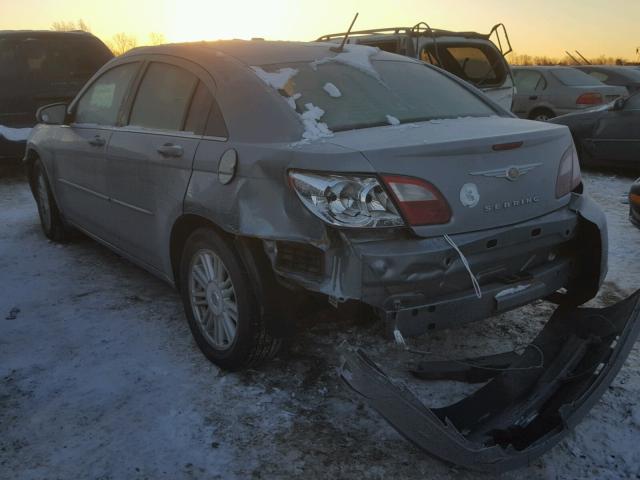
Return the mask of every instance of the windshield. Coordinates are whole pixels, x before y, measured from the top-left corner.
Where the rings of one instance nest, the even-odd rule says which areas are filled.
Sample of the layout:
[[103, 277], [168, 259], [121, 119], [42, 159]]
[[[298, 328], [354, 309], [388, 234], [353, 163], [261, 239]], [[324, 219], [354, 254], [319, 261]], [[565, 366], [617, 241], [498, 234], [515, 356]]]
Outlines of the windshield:
[[600, 81], [589, 75], [579, 70], [571, 68], [561, 68], [559, 69], [555, 69], [551, 71], [552, 75], [556, 77], [561, 83], [567, 86], [593, 86], [604, 85]]
[[319, 119], [332, 131], [339, 131], [414, 122], [463, 117], [478, 117], [496, 115], [495, 111], [479, 97], [441, 73], [423, 64], [405, 61], [373, 61], [368, 67], [335, 62], [315, 63], [293, 63], [267, 66], [256, 70], [259, 76], [269, 76], [277, 81], [271, 83], [303, 117], [320, 115]]

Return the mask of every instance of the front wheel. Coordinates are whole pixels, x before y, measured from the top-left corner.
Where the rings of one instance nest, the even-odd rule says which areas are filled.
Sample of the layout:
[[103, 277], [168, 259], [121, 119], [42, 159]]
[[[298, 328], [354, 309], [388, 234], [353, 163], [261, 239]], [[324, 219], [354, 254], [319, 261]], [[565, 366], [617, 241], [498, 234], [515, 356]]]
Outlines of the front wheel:
[[188, 239], [182, 256], [180, 282], [183, 303], [191, 331], [200, 349], [208, 359], [219, 366], [228, 370], [236, 370], [259, 364], [273, 357], [279, 349], [281, 341], [274, 338], [266, 331], [260, 308], [250, 279], [239, 256], [227, 242], [212, 229], [204, 228], [195, 231]]
[[32, 185], [32, 189], [36, 202], [41, 225], [43, 231], [46, 237], [54, 241], [64, 241], [68, 236], [68, 232], [62, 220], [58, 207], [52, 194], [47, 176], [44, 167], [38, 158], [33, 165]]

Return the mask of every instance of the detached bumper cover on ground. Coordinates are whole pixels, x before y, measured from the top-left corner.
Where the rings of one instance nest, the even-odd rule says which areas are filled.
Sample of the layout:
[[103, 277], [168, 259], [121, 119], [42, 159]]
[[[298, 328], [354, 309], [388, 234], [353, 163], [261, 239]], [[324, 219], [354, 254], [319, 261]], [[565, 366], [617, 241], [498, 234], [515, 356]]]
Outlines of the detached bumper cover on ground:
[[475, 393], [452, 405], [436, 409], [427, 408], [410, 392], [397, 386], [361, 351], [347, 354], [341, 372], [344, 381], [386, 419], [400, 434], [423, 450], [447, 462], [478, 471], [497, 473], [524, 466], [554, 446], [582, 419], [605, 392], [626, 359], [640, 332], [640, 291], [620, 303], [603, 309], [559, 307], [536, 338], [521, 355], [511, 353], [462, 362], [423, 362], [415, 371], [417, 377], [479, 381], [492, 379]]

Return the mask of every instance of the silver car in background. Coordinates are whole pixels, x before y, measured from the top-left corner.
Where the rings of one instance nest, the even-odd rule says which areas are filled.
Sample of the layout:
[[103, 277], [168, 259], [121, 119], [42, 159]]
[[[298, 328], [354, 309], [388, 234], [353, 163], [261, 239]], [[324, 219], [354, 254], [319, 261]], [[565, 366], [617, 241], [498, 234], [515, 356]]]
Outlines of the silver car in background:
[[564, 114], [571, 113], [614, 101], [616, 98], [627, 95], [627, 90], [623, 87], [606, 85], [595, 78], [574, 68], [561, 66], [527, 66], [525, 67], [512, 67], [517, 92], [515, 96], [512, 111], [517, 115], [522, 118], [544, 121]]
[[26, 163], [45, 235], [60, 241], [72, 225], [180, 289], [192, 334], [206, 357], [224, 368], [237, 369], [268, 359], [277, 352], [281, 339], [294, 331], [298, 318], [291, 307], [308, 291], [337, 305], [347, 301], [363, 302], [377, 310], [393, 330], [408, 336], [478, 320], [566, 290], [558, 300], [577, 304], [595, 295], [607, 271], [606, 223], [602, 212], [582, 191], [580, 170], [570, 131], [563, 126], [518, 120], [458, 78], [422, 62], [369, 47], [349, 45], [337, 53], [326, 43], [252, 42], [234, 41], [139, 48], [115, 59], [102, 68], [69, 105], [53, 105], [39, 110], [40, 122], [29, 139]]

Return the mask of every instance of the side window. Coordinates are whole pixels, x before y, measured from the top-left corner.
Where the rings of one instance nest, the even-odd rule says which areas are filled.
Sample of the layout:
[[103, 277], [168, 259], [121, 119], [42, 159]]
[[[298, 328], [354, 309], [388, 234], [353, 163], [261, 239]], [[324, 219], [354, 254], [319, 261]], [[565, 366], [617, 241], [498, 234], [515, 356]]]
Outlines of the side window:
[[16, 78], [17, 68], [17, 63], [14, 45], [6, 40], [0, 40], [0, 81], [5, 80], [11, 80]]
[[629, 98], [625, 104], [624, 110], [640, 110], [640, 93], [634, 95]]
[[219, 108], [205, 84], [200, 81], [192, 100], [184, 130], [199, 135], [203, 134], [209, 136], [226, 138], [228, 135], [225, 123]]
[[91, 85], [78, 102], [75, 115], [75, 123], [111, 126], [116, 125], [118, 118], [118, 114], [124, 98], [139, 67], [139, 63], [128, 63], [109, 70]]
[[189, 72], [174, 65], [154, 62], [150, 64], [140, 85], [131, 113], [129, 125], [152, 129], [175, 131], [182, 131], [185, 124], [188, 109], [198, 82], [197, 77]]
[[514, 70], [514, 76], [516, 87], [519, 92], [528, 92], [541, 91], [546, 88], [546, 82], [540, 73], [532, 70]]

